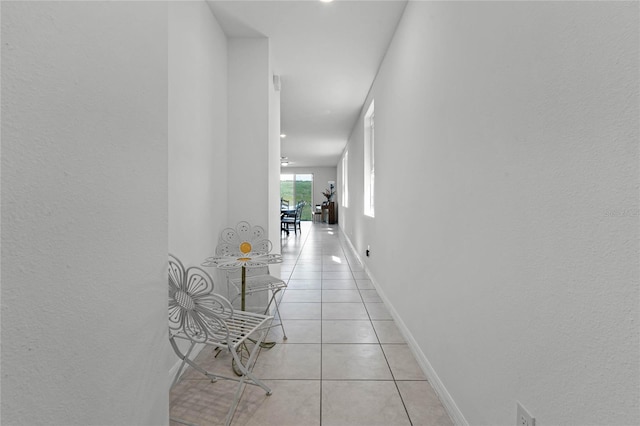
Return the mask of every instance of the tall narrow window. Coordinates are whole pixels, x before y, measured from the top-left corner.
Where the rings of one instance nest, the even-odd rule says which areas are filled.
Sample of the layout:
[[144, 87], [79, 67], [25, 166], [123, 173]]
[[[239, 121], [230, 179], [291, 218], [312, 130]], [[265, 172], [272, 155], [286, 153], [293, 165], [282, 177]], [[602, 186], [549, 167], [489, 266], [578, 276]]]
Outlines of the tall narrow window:
[[349, 203], [348, 186], [348, 151], [346, 151], [342, 159], [342, 192], [341, 190], [342, 198], [342, 205], [347, 208]]
[[364, 214], [368, 216], [374, 217], [374, 213], [375, 175], [375, 166], [374, 143], [375, 139], [374, 124], [374, 102], [373, 99], [364, 118]]

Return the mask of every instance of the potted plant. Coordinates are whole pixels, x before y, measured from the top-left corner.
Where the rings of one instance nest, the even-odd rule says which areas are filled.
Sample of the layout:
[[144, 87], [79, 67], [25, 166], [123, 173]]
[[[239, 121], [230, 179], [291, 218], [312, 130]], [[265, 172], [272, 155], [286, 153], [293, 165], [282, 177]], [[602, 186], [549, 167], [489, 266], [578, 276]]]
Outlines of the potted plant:
[[333, 201], [332, 200], [332, 199], [335, 193], [334, 186], [332, 183], [329, 188], [324, 190], [322, 194], [327, 198], [327, 202]]

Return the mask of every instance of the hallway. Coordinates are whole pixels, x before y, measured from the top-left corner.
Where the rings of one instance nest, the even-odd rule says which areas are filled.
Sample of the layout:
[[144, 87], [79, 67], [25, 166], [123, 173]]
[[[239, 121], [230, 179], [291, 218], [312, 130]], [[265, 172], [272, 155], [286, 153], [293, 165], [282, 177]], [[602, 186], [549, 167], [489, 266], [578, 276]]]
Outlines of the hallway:
[[[337, 225], [303, 222], [301, 233], [282, 237], [282, 254], [281, 277], [289, 281], [280, 308], [288, 338], [283, 342], [281, 328], [273, 328], [268, 338], [279, 343], [274, 348], [261, 350], [254, 372], [272, 388], [273, 394], [267, 398], [261, 388], [246, 386], [232, 425], [293, 425], [300, 426], [323, 425], [452, 425], [451, 421], [417, 363], [363, 268], [353, 253]], [[200, 425], [223, 424], [236, 383], [222, 381], [212, 383], [193, 371], [187, 371], [182, 381], [171, 392], [171, 417]], [[230, 370], [230, 359], [220, 355], [213, 361], [211, 351], [203, 351], [198, 357], [209, 357], [213, 362], [207, 361], [214, 371]]]

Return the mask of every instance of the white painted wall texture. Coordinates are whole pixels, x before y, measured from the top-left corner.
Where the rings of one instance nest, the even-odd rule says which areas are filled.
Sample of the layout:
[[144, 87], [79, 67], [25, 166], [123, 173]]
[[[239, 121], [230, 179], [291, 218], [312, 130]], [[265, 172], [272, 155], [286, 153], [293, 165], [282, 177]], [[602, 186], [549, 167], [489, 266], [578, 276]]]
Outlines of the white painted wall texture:
[[[273, 69], [268, 38], [228, 38], [228, 188], [229, 194], [227, 206], [228, 226], [234, 226], [240, 221], [244, 220], [254, 225], [262, 226], [267, 232], [268, 237], [276, 247], [280, 237], [279, 224], [279, 167], [280, 97], [273, 87]], [[262, 311], [268, 300], [266, 294], [257, 293], [247, 298], [247, 310]], [[278, 254], [281, 250], [277, 247], [272, 252]], [[271, 270], [278, 272], [278, 266], [274, 265]]]
[[[268, 193], [266, 205], [267, 211], [267, 230], [270, 240], [274, 243], [273, 253], [280, 253], [281, 249], [278, 243], [280, 236], [281, 229], [280, 218], [280, 159], [281, 153], [280, 138], [281, 130], [280, 89], [274, 85], [274, 75], [278, 74], [275, 68], [272, 49], [269, 49], [269, 68], [268, 79], [269, 97], [268, 128], [269, 142], [268, 140], [267, 171]], [[280, 264], [271, 266], [271, 270], [273, 274], [279, 274], [280, 270]]]
[[[639, 43], [638, 2], [410, 2], [370, 94], [376, 105], [376, 218], [362, 217], [362, 203], [355, 195], [341, 215], [350, 215], [345, 231], [360, 253], [371, 243], [373, 253], [366, 266], [412, 340], [422, 361], [458, 422], [476, 425], [513, 425], [517, 399], [534, 414], [539, 425], [636, 425], [639, 412], [638, 257], [638, 86]], [[362, 131], [358, 123], [349, 142], [350, 194], [362, 194]]]
[[158, 425], [168, 424], [167, 325], [166, 288], [167, 208], [167, 4], [159, 2], [2, 2], [2, 329], [1, 424], [8, 425]]
[[229, 193], [228, 216], [235, 224], [241, 219], [268, 229], [269, 183], [269, 117], [271, 81], [269, 42], [268, 38], [229, 38], [228, 50], [229, 101], [228, 106], [229, 121], [228, 125], [229, 139], [228, 157], [229, 177]]
[[227, 150], [227, 39], [207, 5], [203, 2], [169, 2], [169, 251], [180, 258], [186, 265], [200, 265], [205, 258], [214, 255], [220, 231], [229, 225], [227, 218], [228, 183]]
[[[233, 227], [242, 219], [266, 228], [275, 242], [279, 238], [278, 175], [279, 157], [279, 95], [271, 85], [272, 74], [268, 40], [264, 38], [246, 39], [228, 39], [205, 2], [170, 2], [169, 7], [169, 191], [169, 251], [182, 259], [185, 264], [198, 265], [207, 257], [214, 254], [220, 232], [223, 228]], [[207, 269], [214, 277], [217, 292], [227, 296], [224, 274], [214, 269]]]

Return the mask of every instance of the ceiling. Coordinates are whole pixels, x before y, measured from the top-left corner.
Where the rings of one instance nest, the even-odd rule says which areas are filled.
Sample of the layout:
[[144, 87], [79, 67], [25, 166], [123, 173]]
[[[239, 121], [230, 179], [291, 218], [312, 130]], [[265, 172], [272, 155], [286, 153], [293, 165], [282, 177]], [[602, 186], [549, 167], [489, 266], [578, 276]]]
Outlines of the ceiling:
[[291, 167], [336, 166], [356, 121], [372, 83], [406, 5], [406, 0], [336, 0], [328, 4], [317, 0], [259, 1], [226, 1], [208, 0], [209, 5], [228, 37], [269, 37], [275, 72], [281, 78], [281, 131], [287, 136], [281, 139], [281, 155], [287, 157]]

